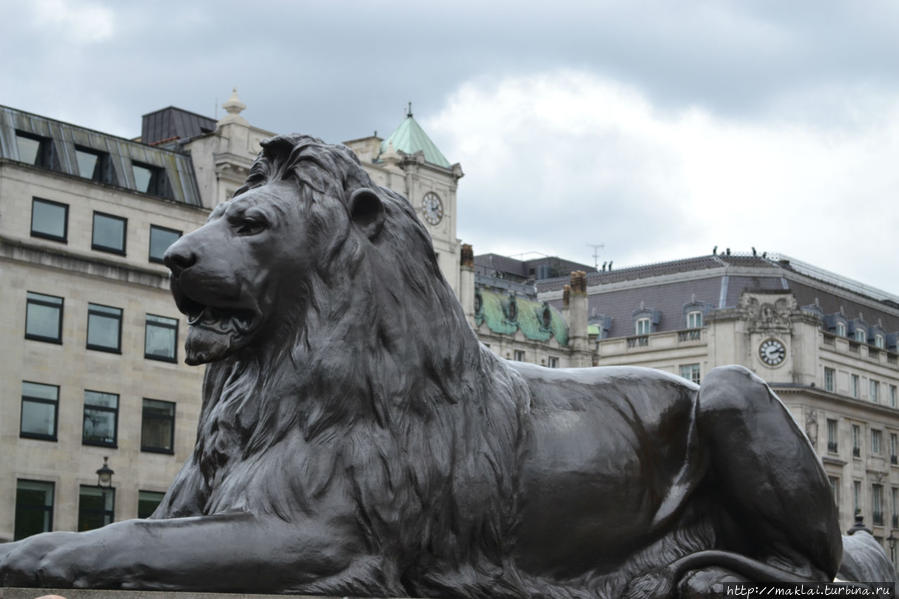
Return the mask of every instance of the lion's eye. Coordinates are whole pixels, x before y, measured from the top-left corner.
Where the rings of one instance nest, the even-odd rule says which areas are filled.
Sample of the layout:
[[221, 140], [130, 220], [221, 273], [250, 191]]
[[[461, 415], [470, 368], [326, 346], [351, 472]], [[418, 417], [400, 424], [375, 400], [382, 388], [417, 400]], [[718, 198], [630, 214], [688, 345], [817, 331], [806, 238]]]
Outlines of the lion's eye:
[[246, 236], [259, 234], [267, 228], [267, 223], [260, 219], [240, 219], [235, 224], [235, 229], [237, 234]]

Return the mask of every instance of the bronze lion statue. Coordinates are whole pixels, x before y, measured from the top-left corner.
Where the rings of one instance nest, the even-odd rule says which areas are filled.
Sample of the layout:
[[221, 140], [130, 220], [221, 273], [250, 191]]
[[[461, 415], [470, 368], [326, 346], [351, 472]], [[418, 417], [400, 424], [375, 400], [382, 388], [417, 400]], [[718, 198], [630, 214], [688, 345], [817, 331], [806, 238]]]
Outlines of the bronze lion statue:
[[502, 360], [480, 344], [438, 268], [428, 234], [405, 198], [373, 184], [350, 150], [303, 136], [278, 136], [267, 141], [243, 188], [213, 211], [206, 225], [178, 240], [166, 253], [174, 299], [189, 321], [185, 356], [189, 364], [208, 364], [196, 447], [151, 519], [123, 521], [84, 533], [52, 532], [0, 546], [0, 575], [3, 585], [309, 593], [328, 595], [490, 598], [670, 597], [708, 590], [722, 581], [832, 580], [841, 562], [841, 539], [828, 481], [807, 439], [766, 383], [739, 366], [713, 369], [700, 387], [676, 376], [641, 368], [550, 369]]

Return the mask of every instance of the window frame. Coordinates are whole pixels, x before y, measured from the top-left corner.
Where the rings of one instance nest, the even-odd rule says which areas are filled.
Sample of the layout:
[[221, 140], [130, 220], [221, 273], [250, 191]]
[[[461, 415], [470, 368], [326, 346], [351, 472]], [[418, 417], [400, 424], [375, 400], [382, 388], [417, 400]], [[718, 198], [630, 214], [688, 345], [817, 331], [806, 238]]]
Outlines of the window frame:
[[[127, 228], [128, 218], [95, 210], [92, 217], [92, 228], [91, 249], [97, 251], [123, 256], [127, 255]], [[96, 241], [97, 219], [99, 217], [121, 222], [122, 230], [121, 249], [100, 244]]]
[[880, 384], [878, 380], [869, 377], [869, 401], [875, 403], [879, 403], [880, 393]]
[[856, 424], [852, 424], [851, 432], [852, 434], [852, 443], [853, 457], [857, 458], [861, 458], [861, 429], [860, 425]]
[[[83, 484], [79, 486], [77, 521], [77, 527], [79, 532], [89, 530], [93, 530], [109, 524], [115, 521], [115, 494], [116, 489], [113, 487], [102, 487], [95, 485], [87, 485]], [[83, 504], [84, 490], [98, 490], [105, 503], [105, 499], [107, 495], [111, 495], [112, 503], [112, 507], [108, 509], [104, 507], [101, 511], [93, 509], [86, 510]], [[85, 516], [85, 513], [92, 514], [102, 514], [103, 523], [99, 526], [91, 528], [82, 528], [82, 520]]]
[[[144, 358], [171, 363], [177, 363], [178, 359], [178, 339], [179, 319], [155, 314], [145, 313], [145, 333]], [[147, 348], [147, 343], [149, 338], [148, 331], [150, 326], [174, 330], [174, 337], [172, 349], [172, 358], [165, 357], [148, 353]], [[166, 323], [157, 322], [151, 323], [149, 320], [151, 317], [173, 321], [173, 325]]]
[[[122, 333], [123, 309], [114, 306], [92, 303], [88, 303], [88, 313], [86, 331], [86, 349], [110, 353], [121, 354], [122, 338]], [[111, 314], [100, 311], [92, 310], [93, 306], [114, 310], [118, 310], [118, 316], [117, 345], [114, 349], [110, 347], [90, 343], [90, 324], [92, 315], [105, 318], [114, 318]]]
[[[37, 532], [26, 535], [20, 535], [18, 529], [20, 509], [45, 512], [48, 523], [46, 529], [39, 532], [49, 532], [53, 530], [53, 525], [55, 506], [55, 495], [56, 485], [54, 481], [45, 481], [33, 479], [17, 479], [14, 513], [13, 532], [13, 540], [19, 540], [38, 533]], [[43, 485], [47, 485], [49, 489], [50, 504], [38, 506], [20, 504], [19, 497], [20, 483], [29, 483]]]
[[827, 448], [829, 453], [838, 453], [839, 447], [839, 427], [838, 420], [831, 418], [826, 418], [827, 440]]
[[[165, 264], [162, 256], [157, 258], [153, 256], [153, 236], [154, 230], [170, 233], [176, 233], [177, 235], [176, 241], [183, 235], [183, 231], [181, 231], [158, 225], [151, 224], [150, 227], [148, 249], [148, 261], [154, 263]], [[176, 242], [172, 242], [171, 246]]]
[[867, 332], [865, 328], [859, 326], [855, 328], [853, 340], [859, 343], [867, 343]]
[[[681, 377], [700, 385], [701, 379], [701, 367], [700, 363], [690, 363], [688, 364], [681, 364], [679, 367], [679, 373]], [[685, 375], [689, 373], [689, 377]]]
[[[36, 292], [26, 290], [25, 338], [26, 339], [62, 345], [64, 306], [65, 299], [62, 297]], [[55, 338], [28, 332], [29, 312], [28, 305], [33, 304], [57, 309], [58, 313], [57, 334]], [[59, 304], [51, 302], [40, 298], [52, 298], [59, 301]], [[29, 295], [36, 296], [42, 297], [29, 297]]]
[[828, 392], [835, 392], [836, 388], [836, 372], [835, 368], [824, 366], [824, 390]]
[[[18, 162], [39, 168], [54, 170], [55, 162], [55, 151], [52, 138], [47, 137], [26, 131], [15, 129], [14, 134], [17, 154], [19, 154], [19, 158]], [[18, 139], [19, 137], [33, 141], [38, 143], [37, 151], [33, 162], [29, 162], [22, 160]]]
[[[137, 518], [142, 519], [148, 518], [154, 512], [165, 496], [165, 492], [145, 490], [146, 489], [139, 489], [138, 494], [138, 499]], [[141, 504], [142, 502], [142, 495], [150, 495], [148, 494], [159, 495], [159, 500], [155, 504], [149, 514], [142, 516]]]
[[[32, 197], [32, 201], [30, 223], [30, 236], [33, 237], [67, 244], [69, 205], [61, 202], [37, 197]], [[56, 207], [60, 207], [64, 209], [63, 218], [63, 234], [60, 236], [35, 230], [35, 225], [34, 221], [35, 215], [35, 203], [47, 204]]]
[[882, 430], [878, 429], [871, 429], [871, 455], [879, 455], [882, 453], [883, 443], [883, 435]]
[[[652, 323], [650, 317], [640, 317], [634, 320], [634, 324], [635, 336], [646, 336], [650, 334], [652, 329]], [[645, 332], [640, 330], [645, 327]]]
[[850, 374], [850, 393], [853, 398], [860, 399], [860, 376], [857, 374]]
[[835, 324], [835, 335], [842, 337], [847, 337], [847, 327], [845, 323], [840, 321]]
[[[120, 398], [119, 394], [109, 392], [85, 389], [84, 392], [82, 427], [82, 445], [117, 448], [117, 440]], [[85, 423], [89, 409], [93, 411], [109, 413], [113, 413], [113, 434], [111, 442], [107, 442], [95, 440], [89, 440], [85, 438]], [[116, 407], [112, 408], [100, 405], [88, 405], [88, 393], [95, 393], [105, 395], [114, 396], [116, 400]]]
[[[174, 455], [175, 443], [175, 424], [177, 408], [175, 402], [142, 397], [141, 424], [141, 452], [157, 453]], [[171, 405], [171, 417], [162, 418], [154, 415], [149, 418], [152, 420], [162, 421], [169, 420], [169, 435], [171, 447], [167, 448], [147, 445], [144, 432], [145, 424], [147, 417], [147, 402], [163, 403]]]
[[513, 351], [513, 361], [524, 362], [526, 361], [526, 354], [525, 350], [515, 349]]
[[[59, 408], [60, 386], [51, 384], [35, 382], [34, 381], [22, 380], [23, 387], [20, 396], [20, 416], [19, 437], [23, 438], [55, 442], [58, 440], [59, 422]], [[23, 421], [25, 413], [25, 404], [27, 400], [28, 402], [54, 406], [53, 430], [52, 434], [48, 434], [29, 432], [23, 431]], [[56, 392], [56, 400], [51, 400], [41, 397], [31, 396], [25, 395], [24, 383], [55, 388]]]
[[[701, 310], [692, 310], [686, 313], [686, 329], [697, 329], [702, 328], [703, 324], [702, 322], [703, 318], [703, 314]], [[691, 320], [694, 321], [691, 324]]]

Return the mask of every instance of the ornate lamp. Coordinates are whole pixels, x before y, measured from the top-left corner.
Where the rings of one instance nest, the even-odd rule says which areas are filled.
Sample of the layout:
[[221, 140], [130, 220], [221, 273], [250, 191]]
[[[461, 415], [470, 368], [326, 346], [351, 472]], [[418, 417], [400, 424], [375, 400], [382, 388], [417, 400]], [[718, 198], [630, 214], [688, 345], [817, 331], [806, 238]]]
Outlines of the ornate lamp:
[[111, 482], [114, 471], [108, 467], [108, 457], [104, 456], [104, 461], [102, 467], [97, 470], [96, 473], [98, 477], [98, 481], [97, 486], [100, 487], [111, 488]]

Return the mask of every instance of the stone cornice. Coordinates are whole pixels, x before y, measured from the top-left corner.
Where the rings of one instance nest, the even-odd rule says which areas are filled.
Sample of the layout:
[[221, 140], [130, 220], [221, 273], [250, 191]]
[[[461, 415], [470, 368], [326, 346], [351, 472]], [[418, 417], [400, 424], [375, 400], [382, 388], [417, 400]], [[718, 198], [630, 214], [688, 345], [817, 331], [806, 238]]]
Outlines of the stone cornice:
[[50, 248], [21, 240], [0, 236], [0, 260], [8, 260], [34, 266], [38, 265], [67, 272], [90, 276], [103, 279], [165, 290], [169, 289], [169, 275], [162, 272], [121, 263], [99, 257], [81, 255], [62, 248]]
[[826, 391], [817, 387], [787, 383], [769, 383], [769, 386], [780, 396], [800, 394], [809, 395], [816, 398], [856, 410], [863, 410], [884, 416], [895, 418], [899, 417], [899, 409], [885, 405]]

